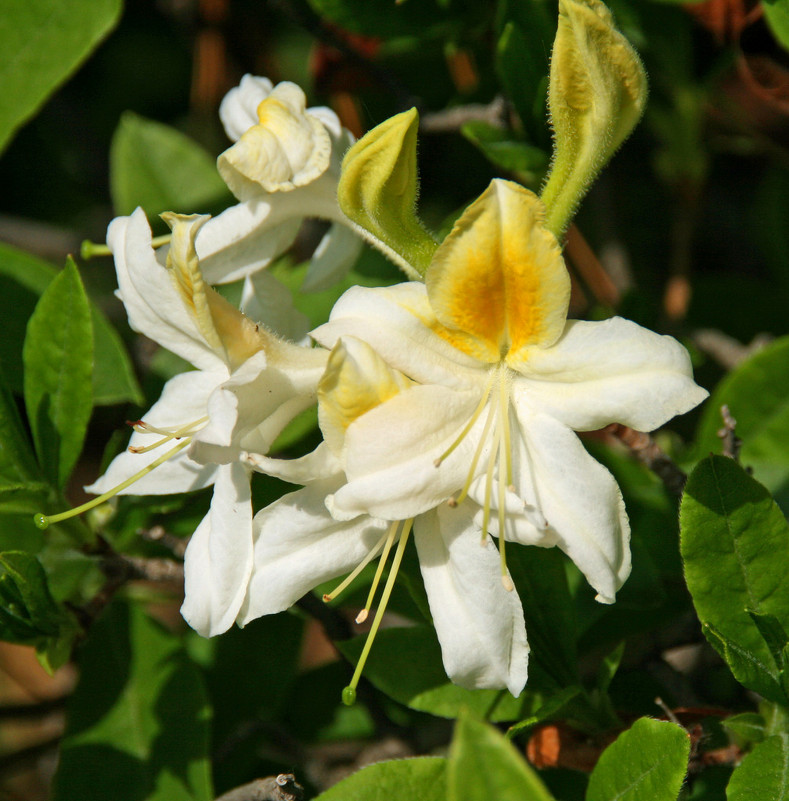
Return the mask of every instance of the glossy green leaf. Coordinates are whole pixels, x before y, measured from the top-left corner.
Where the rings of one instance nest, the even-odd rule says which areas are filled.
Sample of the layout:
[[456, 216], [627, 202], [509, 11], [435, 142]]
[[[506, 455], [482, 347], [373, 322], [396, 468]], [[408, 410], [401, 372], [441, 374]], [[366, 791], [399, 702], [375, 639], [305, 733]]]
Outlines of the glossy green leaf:
[[122, 0], [70, 0], [66, 4], [60, 0], [5, 0], [0, 15], [0, 84], [3, 88], [3, 100], [0, 106], [0, 151], [4, 148], [15, 131], [35, 113], [53, 91], [70, 76], [115, 24], [120, 14]]
[[110, 155], [110, 182], [112, 199], [116, 215], [130, 214], [138, 205], [144, 209], [150, 219], [164, 211], [175, 210], [186, 213], [210, 211], [224, 201], [233, 201], [216, 168], [214, 158], [198, 144], [182, 133], [166, 125], [126, 112], [122, 117], [112, 141]]
[[92, 408], [93, 332], [89, 305], [76, 265], [69, 259], [63, 271], [58, 274], [41, 297], [29, 321], [23, 350], [25, 403], [39, 461], [45, 474], [52, 483], [63, 487], [80, 453]]
[[727, 457], [712, 456], [700, 462], [689, 478], [681, 505], [681, 547], [687, 583], [698, 614], [709, 640], [727, 660], [736, 678], [748, 687], [774, 700], [787, 701], [778, 686], [779, 672], [769, 646], [748, 612], [774, 616], [785, 628], [789, 622], [789, 576], [784, 568], [789, 561], [789, 525], [767, 490]]
[[764, 16], [768, 26], [779, 43], [787, 50], [789, 50], [789, 0], [765, 0], [762, 6], [764, 12]]
[[761, 714], [753, 712], [745, 712], [737, 715], [733, 715], [721, 721], [723, 727], [731, 732], [744, 743], [755, 743], [762, 742], [765, 738], [766, 726], [766, 722], [764, 718]]
[[481, 151], [491, 163], [503, 170], [519, 173], [535, 184], [541, 179], [547, 168], [549, 159], [548, 154], [540, 148], [513, 138], [512, 133], [480, 121], [470, 121], [461, 126], [461, 133]]
[[[452, 683], [444, 671], [439, 644], [432, 626], [415, 626], [387, 629], [379, 632], [364, 668], [364, 676], [383, 692], [413, 709], [444, 717], [455, 718], [463, 707], [495, 721], [514, 720], [532, 713], [532, 705], [542, 704], [542, 698], [535, 698], [527, 691], [517, 700], [505, 690], [467, 690]], [[344, 655], [353, 661], [357, 661], [366, 640], [365, 635], [337, 644]]]
[[552, 801], [553, 797], [544, 786], [535, 772], [498, 730], [464, 713], [458, 720], [450, 750], [447, 773], [448, 777], [447, 801], [534, 801]]
[[396, 801], [408, 799], [419, 799], [419, 801], [444, 801], [446, 797], [446, 760], [438, 757], [422, 757], [377, 763], [362, 769], [315, 798], [314, 801]]
[[52, 797], [57, 801], [207, 801], [213, 799], [208, 760], [209, 711], [198, 669], [187, 658], [177, 638], [135, 606], [115, 602], [93, 626], [79, 656], [80, 680], [68, 706], [67, 725]]
[[721, 453], [721, 439], [716, 435], [722, 424], [720, 409], [725, 403], [736, 422], [736, 434], [742, 441], [740, 461], [754, 470], [754, 476], [776, 495], [789, 493], [789, 337], [784, 337], [772, 343], [739, 365], [722, 380], [705, 405], [697, 436], [697, 454], [702, 457], [711, 452]]
[[29, 553], [8, 551], [0, 554], [0, 639], [16, 642], [31, 643], [44, 636], [56, 635], [66, 615], [52, 597], [48, 587], [46, 574], [37, 558]]
[[[59, 272], [54, 266], [23, 251], [0, 243], [0, 309], [5, 328], [5, 336], [0, 339], [0, 363], [4, 368], [11, 390], [20, 394], [23, 390], [23, 366], [19, 343], [23, 340], [26, 326], [40, 296]], [[141, 406], [144, 400], [126, 349], [116, 331], [96, 305], [91, 304], [94, 339], [93, 395], [96, 406], [130, 401]]]
[[604, 751], [590, 777], [585, 801], [676, 801], [687, 770], [690, 747], [690, 740], [686, 731], [674, 723], [641, 718]]
[[41, 488], [40, 475], [30, 443], [24, 430], [15, 402], [4, 381], [0, 372], [0, 499], [9, 492], [19, 492], [30, 486]]
[[788, 801], [789, 792], [789, 734], [780, 734], [772, 736], [755, 746], [753, 750], [734, 771], [729, 782], [726, 795], [727, 801], [752, 801], [756, 799], [774, 801]]

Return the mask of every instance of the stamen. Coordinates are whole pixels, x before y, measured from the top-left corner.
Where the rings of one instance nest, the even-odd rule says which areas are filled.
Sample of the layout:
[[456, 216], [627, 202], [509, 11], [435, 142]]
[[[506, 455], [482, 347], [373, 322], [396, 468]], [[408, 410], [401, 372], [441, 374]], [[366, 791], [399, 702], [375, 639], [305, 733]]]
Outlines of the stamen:
[[[499, 549], [501, 568], [501, 580], [506, 591], [511, 592], [514, 588], [512, 581], [508, 574], [506, 560], [506, 489], [502, 474], [502, 450], [505, 450], [505, 462], [509, 454], [509, 441], [505, 429], [504, 421], [499, 421], [498, 432], [498, 451], [499, 455], [498, 464], [498, 497]], [[499, 393], [502, 400], [501, 414], [506, 417], [508, 410], [505, 393]], [[507, 480], [511, 480], [509, 474]]]
[[456, 505], [462, 502], [467, 495], [474, 477], [475, 472], [495, 414], [495, 406], [491, 405], [469, 470], [466, 481], [459, 496], [455, 499]]
[[131, 452], [139, 454], [151, 451], [174, 439], [180, 439], [185, 436], [191, 435], [209, 419], [208, 416], [204, 416], [173, 431], [169, 432], [167, 430], [157, 428], [148, 424], [143, 421], [139, 421], [133, 425], [134, 430], [140, 433], [156, 433], [164, 435], [162, 439], [154, 443], [147, 446], [131, 446], [127, 449]]
[[[499, 384], [500, 415], [501, 415], [503, 441], [502, 446], [504, 450], [506, 469], [506, 482], [507, 488], [514, 492], [512, 466], [511, 439], [510, 435], [509, 414], [509, 384], [506, 372]], [[503, 484], [501, 475], [498, 480]]]
[[390, 536], [391, 527], [379, 540], [351, 573], [330, 593], [323, 595], [323, 601], [328, 602], [334, 599], [350, 585], [358, 576], [362, 571], [377, 555]]
[[488, 400], [491, 390], [495, 371], [491, 371], [488, 377], [482, 398], [468, 422], [456, 439], [444, 453], [433, 462], [436, 467], [440, 467], [441, 463], [456, 449], [467, 435], [479, 417]]
[[397, 530], [399, 526], [399, 521], [395, 521], [390, 527], [387, 541], [376, 571], [364, 608], [360, 611], [354, 621], [358, 624], [363, 623], [368, 617], [370, 608], [382, 574], [384, 566], [388, 558], [389, 553], [394, 542]]
[[35, 525], [40, 529], [46, 529], [50, 524], [55, 523], [71, 518], [102, 504], [140, 479], [188, 446], [192, 440], [187, 440], [178, 444], [131, 477], [115, 487], [90, 501], [66, 512], [48, 516], [38, 513], [33, 516]]
[[[96, 243], [86, 239], [81, 243], [80, 250], [80, 255], [83, 261], [87, 261], [95, 257], [107, 256], [111, 256], [112, 252], [109, 247], [105, 244]], [[154, 249], [168, 243], [171, 238], [171, 234], [167, 234], [159, 237], [153, 238], [151, 244]]]
[[486, 545], [490, 516], [490, 511], [494, 468], [496, 464], [499, 451], [501, 425], [497, 418], [492, 438], [495, 444], [490, 451], [486, 473], [486, 478], [483, 511], [482, 534], [482, 543]]
[[355, 670], [350, 683], [342, 692], [343, 704], [352, 705], [356, 697], [356, 689], [365, 663], [388, 603], [402, 559], [413, 522], [413, 518], [404, 521], [401, 535], [386, 584], [383, 591], [380, 603]]

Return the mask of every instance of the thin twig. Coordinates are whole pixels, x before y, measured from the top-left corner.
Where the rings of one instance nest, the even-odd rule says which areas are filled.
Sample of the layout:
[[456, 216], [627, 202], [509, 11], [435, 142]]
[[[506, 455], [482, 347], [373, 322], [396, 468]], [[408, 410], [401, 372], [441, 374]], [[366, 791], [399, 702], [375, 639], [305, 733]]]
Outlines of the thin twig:
[[148, 541], [159, 543], [173, 553], [176, 557], [183, 558], [190, 538], [178, 537], [166, 531], [162, 525], [156, 525], [148, 529], [142, 529], [137, 532], [142, 538]]
[[627, 426], [615, 423], [606, 428], [607, 433], [627, 446], [636, 458], [640, 461], [659, 477], [669, 491], [674, 495], [681, 496], [687, 479], [686, 475], [657, 444], [649, 434], [637, 431]]
[[215, 801], [303, 801], [303, 788], [295, 780], [294, 774], [280, 774], [280, 775], [257, 780], [231, 790], [218, 797]]
[[736, 461], [739, 460], [740, 449], [742, 444], [740, 438], [735, 435], [736, 420], [732, 417], [728, 406], [725, 404], [721, 406], [720, 412], [723, 422], [723, 427], [717, 431], [717, 436], [722, 440], [722, 454]]
[[481, 121], [497, 128], [504, 128], [508, 111], [508, 104], [503, 97], [497, 96], [489, 104], [467, 104], [440, 111], [424, 113], [420, 120], [420, 131], [425, 134], [450, 133], [458, 130], [466, 123], [472, 121]]
[[696, 346], [711, 357], [727, 370], [731, 370], [747, 358], [768, 344], [773, 338], [767, 334], [758, 334], [748, 345], [744, 345], [730, 336], [716, 329], [699, 329], [692, 334], [693, 341]]

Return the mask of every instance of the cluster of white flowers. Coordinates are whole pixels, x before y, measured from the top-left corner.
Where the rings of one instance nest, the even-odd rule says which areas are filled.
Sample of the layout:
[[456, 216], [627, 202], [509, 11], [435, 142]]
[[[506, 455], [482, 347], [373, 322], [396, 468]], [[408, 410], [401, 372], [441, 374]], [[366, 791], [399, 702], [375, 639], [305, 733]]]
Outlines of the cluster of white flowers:
[[[470, 205], [424, 268], [414, 264], [408, 274], [425, 277], [391, 287], [350, 289], [337, 303], [328, 321], [302, 339], [298, 324], [268, 319], [273, 279], [260, 269], [290, 245], [304, 216], [328, 219], [333, 224], [311, 262], [309, 287], [325, 286], [343, 275], [358, 254], [360, 240], [337, 202], [342, 156], [353, 140], [328, 109], [307, 109], [300, 88], [248, 76], [222, 103], [221, 116], [234, 145], [219, 157], [219, 171], [240, 202], [215, 218], [164, 215], [173, 232], [170, 244], [155, 251], [143, 211], [113, 221], [107, 237], [118, 271], [119, 293], [134, 328], [191, 362], [196, 369], [169, 380], [159, 401], [137, 423], [129, 448], [89, 490], [102, 493], [143, 471], [123, 493], [179, 493], [214, 485], [211, 509], [192, 537], [185, 556], [186, 592], [182, 615], [207, 637], [289, 607], [311, 588], [349, 573], [338, 592], [379, 555], [379, 568], [362, 619], [375, 604], [377, 629], [408, 540], [413, 536], [446, 670], [452, 680], [465, 687], [505, 687], [518, 696], [527, 678], [528, 648], [522, 606], [507, 569], [505, 543], [560, 548], [577, 564], [603, 603], [611, 603], [630, 570], [629, 525], [619, 488], [610, 473], [589, 455], [575, 433], [619, 422], [647, 432], [697, 405], [707, 394], [693, 382], [689, 357], [680, 344], [620, 318], [597, 322], [567, 320], [570, 281], [556, 237], [546, 229], [540, 199], [517, 184], [497, 179]], [[314, 452], [289, 462], [266, 455], [276, 437], [295, 415], [316, 403], [323, 440]], [[256, 470], [302, 486], [261, 510], [252, 509], [250, 474]], [[243, 312], [228, 303], [209, 284], [244, 278]], [[376, 159], [374, 130], [345, 157], [349, 175], [354, 157]], [[391, 553], [390, 577], [374, 604], [380, 575]], [[381, 238], [371, 225], [364, 236]]]

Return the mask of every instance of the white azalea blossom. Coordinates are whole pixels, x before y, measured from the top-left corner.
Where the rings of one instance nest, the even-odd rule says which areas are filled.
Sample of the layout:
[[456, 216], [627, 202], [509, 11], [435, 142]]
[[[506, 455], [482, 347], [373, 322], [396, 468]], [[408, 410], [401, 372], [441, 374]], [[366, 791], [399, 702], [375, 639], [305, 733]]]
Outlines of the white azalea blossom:
[[[527, 645], [522, 610], [507, 571], [505, 541], [560, 548], [575, 562], [604, 603], [610, 603], [630, 572], [629, 525], [620, 490], [610, 473], [587, 453], [574, 431], [595, 430], [616, 421], [647, 432], [696, 406], [708, 394], [694, 383], [688, 354], [678, 342], [619, 318], [598, 322], [566, 320], [571, 284], [556, 239], [543, 225], [543, 209], [536, 196], [516, 184], [497, 179], [464, 213], [437, 252], [422, 282], [377, 289], [353, 287], [336, 304], [329, 322], [311, 335], [333, 353], [319, 389], [319, 415], [325, 441], [316, 452], [290, 465], [252, 454], [247, 459], [258, 468], [306, 486], [255, 515], [255, 568], [240, 622], [284, 608], [310, 587], [366, 563], [413, 529], [425, 585], [449, 677], [466, 687], [508, 687], [516, 696], [525, 684]], [[499, 540], [498, 552], [489, 544], [491, 534]]]
[[166, 384], [160, 398], [135, 426], [129, 447], [87, 491], [105, 493], [156, 463], [162, 462], [119, 492], [139, 495], [180, 493], [215, 485], [211, 509], [190, 540], [185, 559], [186, 593], [183, 615], [192, 626], [205, 635], [220, 633], [233, 624], [244, 597], [252, 565], [252, 510], [248, 469], [237, 459], [242, 448], [267, 451], [276, 436], [295, 415], [315, 402], [316, 385], [326, 362], [325, 352], [285, 342], [241, 313], [204, 282], [194, 247], [195, 235], [208, 218], [164, 215], [173, 230], [171, 246], [165, 251], [152, 249], [150, 228], [143, 212], [138, 209], [132, 216], [114, 219], [108, 232], [108, 243], [114, 255], [119, 285], [118, 295], [125, 304], [131, 326], [193, 364], [198, 369], [177, 375]]
[[201, 229], [196, 244], [203, 274], [210, 283], [221, 283], [237, 280], [267, 265], [291, 246], [304, 219], [312, 217], [329, 221], [331, 225], [313, 254], [303, 289], [309, 291], [323, 289], [341, 279], [358, 257], [362, 243], [339, 208], [337, 192], [342, 157], [354, 140], [331, 110], [323, 107], [307, 108], [305, 94], [296, 84], [284, 82], [274, 86], [266, 78], [245, 75], [239, 86], [229, 92], [220, 106], [220, 115], [228, 137], [236, 143], [218, 157], [217, 165], [221, 175], [240, 202], [216, 217]]

